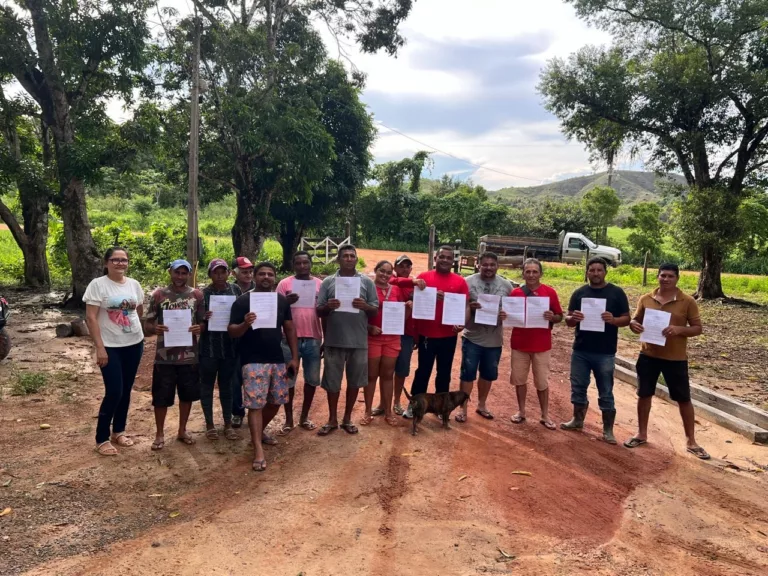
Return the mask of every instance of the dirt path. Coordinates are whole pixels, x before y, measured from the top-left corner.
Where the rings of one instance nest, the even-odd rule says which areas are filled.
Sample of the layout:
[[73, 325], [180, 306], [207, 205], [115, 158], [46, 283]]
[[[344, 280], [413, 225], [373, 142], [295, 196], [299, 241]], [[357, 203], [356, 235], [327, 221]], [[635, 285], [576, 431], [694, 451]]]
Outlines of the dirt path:
[[[0, 486], [0, 510], [10, 506], [13, 512], [0, 518], [0, 573], [52, 575], [126, 573], [134, 575], [258, 574], [263, 575], [513, 574], [568, 575], [588, 572], [601, 575], [723, 574], [758, 575], [768, 571], [768, 506], [765, 474], [724, 469], [721, 459], [709, 464], [685, 456], [679, 417], [674, 406], [658, 401], [651, 416], [652, 445], [632, 451], [599, 442], [599, 415], [592, 410], [585, 433], [550, 432], [538, 424], [536, 404], [530, 406], [528, 423], [517, 426], [508, 421], [516, 406], [508, 380], [508, 349], [489, 404], [497, 419], [486, 422], [471, 412], [470, 422], [444, 432], [435, 418], [426, 419], [421, 435], [413, 439], [405, 426], [393, 430], [378, 419], [356, 437], [337, 431], [326, 439], [297, 429], [266, 453], [270, 467], [263, 475], [251, 472], [247, 442], [205, 441], [199, 405], [194, 408], [191, 429], [199, 442], [191, 448], [173, 442], [160, 454], [149, 451], [153, 428], [149, 391], [134, 391], [129, 426], [139, 444], [114, 459], [97, 458], [91, 447], [102, 386], [89, 364], [87, 340], [47, 340], [49, 328], [21, 334], [27, 347], [16, 351], [12, 363], [41, 367], [58, 353], [71, 353], [68, 372], [58, 367], [46, 394], [25, 397], [5, 397], [0, 405]], [[699, 428], [699, 441], [716, 456], [753, 470], [768, 463], [768, 450], [707, 422]], [[570, 334], [557, 328], [552, 379], [552, 416], [559, 422], [569, 417], [568, 363]], [[617, 382], [618, 437], [628, 438], [635, 424], [633, 388]], [[153, 343], [149, 340], [138, 388], [147, 387]], [[320, 391], [311, 416], [320, 423], [327, 414], [324, 392]], [[171, 409], [166, 434], [171, 437], [177, 412]], [[31, 318], [20, 311], [17, 326]], [[51, 430], [39, 430], [41, 422], [52, 424]]]

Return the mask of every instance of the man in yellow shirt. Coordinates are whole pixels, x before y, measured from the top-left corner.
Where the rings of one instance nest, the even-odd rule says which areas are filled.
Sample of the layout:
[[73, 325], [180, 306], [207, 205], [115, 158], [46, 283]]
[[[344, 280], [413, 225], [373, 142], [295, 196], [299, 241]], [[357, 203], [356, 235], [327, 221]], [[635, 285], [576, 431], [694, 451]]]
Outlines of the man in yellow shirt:
[[696, 443], [694, 409], [691, 401], [687, 355], [687, 338], [701, 335], [702, 326], [698, 307], [695, 300], [678, 289], [679, 267], [673, 264], [661, 264], [658, 274], [659, 287], [652, 292], [641, 297], [629, 327], [636, 335], [644, 332], [643, 322], [646, 310], [657, 310], [670, 313], [670, 323], [661, 333], [666, 339], [664, 346], [643, 342], [636, 366], [638, 385], [638, 433], [623, 444], [629, 449], [647, 443], [647, 429], [652, 402], [659, 376], [663, 375], [671, 400], [678, 402], [687, 440], [687, 451], [702, 459], [710, 459], [709, 454]]

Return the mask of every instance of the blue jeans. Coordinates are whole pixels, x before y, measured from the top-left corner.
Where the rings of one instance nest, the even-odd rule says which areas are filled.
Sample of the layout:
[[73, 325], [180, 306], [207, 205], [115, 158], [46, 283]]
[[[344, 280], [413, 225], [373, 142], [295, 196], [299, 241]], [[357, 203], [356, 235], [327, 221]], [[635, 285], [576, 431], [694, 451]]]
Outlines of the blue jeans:
[[[321, 340], [310, 338], [298, 338], [298, 353], [299, 359], [303, 367], [304, 380], [305, 384], [316, 387], [320, 385], [321, 361], [320, 354]], [[287, 341], [283, 340], [281, 344], [285, 363], [287, 364], [293, 359]], [[289, 388], [294, 388], [298, 373], [289, 381]]]
[[414, 337], [409, 335], [401, 335], [400, 339], [401, 341], [401, 349], [396, 361], [395, 370], [395, 375], [404, 378], [408, 377], [410, 373], [410, 367], [413, 351]]
[[594, 373], [598, 392], [598, 404], [601, 411], [615, 411], [613, 391], [615, 355], [584, 352], [573, 350], [571, 360], [570, 376], [571, 388], [571, 403], [576, 404], [588, 404], [587, 392], [590, 382], [590, 373]]
[[474, 382], [477, 378], [479, 368], [480, 378], [489, 382], [495, 381], [498, 377], [498, 367], [501, 357], [502, 351], [502, 347], [485, 347], [474, 343], [465, 338], [462, 338], [462, 355], [460, 380], [464, 382]]
[[96, 436], [96, 443], [100, 444], [110, 439], [110, 432], [117, 434], [125, 431], [131, 396], [131, 392], [143, 353], [144, 345], [143, 341], [134, 345], [123, 347], [106, 347], [108, 362], [101, 370], [105, 387], [105, 394], [98, 413]]

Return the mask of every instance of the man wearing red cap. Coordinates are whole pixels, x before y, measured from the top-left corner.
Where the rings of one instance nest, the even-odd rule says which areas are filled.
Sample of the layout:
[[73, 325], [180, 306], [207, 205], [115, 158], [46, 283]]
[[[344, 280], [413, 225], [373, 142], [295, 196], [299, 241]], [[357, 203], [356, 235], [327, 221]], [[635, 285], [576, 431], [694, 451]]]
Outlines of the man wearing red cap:
[[208, 274], [212, 283], [203, 289], [203, 294], [206, 314], [205, 319], [207, 329], [203, 333], [200, 340], [200, 369], [201, 403], [206, 423], [206, 437], [211, 440], [219, 440], [219, 434], [214, 424], [213, 415], [213, 403], [214, 389], [218, 375], [219, 396], [224, 422], [224, 435], [229, 440], [236, 440], [240, 438], [232, 428], [232, 397], [236, 355], [233, 340], [226, 331], [211, 331], [208, 322], [212, 318], [211, 296], [228, 296], [232, 301], [241, 294], [240, 288], [235, 284], [228, 283], [229, 267], [224, 259], [212, 259], [208, 267]]

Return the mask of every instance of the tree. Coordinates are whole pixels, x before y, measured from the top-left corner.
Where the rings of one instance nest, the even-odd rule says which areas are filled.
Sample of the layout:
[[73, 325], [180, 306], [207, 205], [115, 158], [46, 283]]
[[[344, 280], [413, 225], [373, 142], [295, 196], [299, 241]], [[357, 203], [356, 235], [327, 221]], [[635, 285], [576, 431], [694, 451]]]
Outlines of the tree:
[[48, 226], [49, 207], [55, 181], [51, 168], [50, 132], [45, 124], [28, 116], [34, 115], [33, 106], [20, 99], [8, 100], [0, 83], [0, 181], [5, 181], [17, 188], [22, 218], [21, 224], [11, 209], [0, 199], [0, 218], [8, 227], [22, 253], [24, 261], [24, 285], [31, 287], [50, 287], [50, 273], [47, 256]]
[[68, 258], [72, 272], [72, 293], [68, 304], [81, 307], [86, 284], [101, 271], [101, 257], [92, 238], [86, 208], [84, 181], [100, 166], [103, 151], [98, 141], [84, 142], [80, 134], [82, 125], [96, 120], [104, 108], [104, 99], [121, 93], [129, 99], [135, 75], [143, 70], [144, 43], [149, 34], [144, 17], [150, 0], [83, 0], [76, 2], [51, 2], [44, 0], [17, 0], [17, 7], [0, 6], [0, 74], [11, 74], [39, 107], [43, 124], [51, 130], [57, 176], [58, 190], [54, 200], [60, 208], [65, 232]]
[[[580, 16], [614, 34], [615, 46], [607, 48], [585, 47], [566, 60], [552, 59], [542, 73], [539, 88], [549, 109], [559, 118], [565, 134], [584, 141], [584, 134], [606, 120], [620, 127], [634, 145], [652, 151], [648, 163], [663, 172], [681, 171], [692, 190], [685, 202], [701, 216], [697, 219], [685, 218], [685, 230], [697, 229], [699, 234], [687, 233], [682, 236], [691, 242], [687, 249], [695, 249], [702, 267], [697, 290], [698, 298], [723, 297], [720, 279], [723, 262], [734, 241], [730, 217], [711, 219], [697, 203], [699, 198], [708, 198], [728, 215], [737, 213], [746, 186], [765, 175], [767, 160], [765, 141], [768, 133], [768, 30], [765, 24], [768, 0], [570, 0]], [[714, 231], [709, 225], [723, 226]]]
[[322, 224], [327, 220], [348, 210], [363, 187], [368, 176], [371, 159], [369, 150], [376, 132], [370, 117], [359, 97], [362, 86], [350, 81], [342, 64], [330, 60], [316, 87], [317, 104], [321, 112], [321, 121], [332, 138], [334, 156], [329, 173], [314, 187], [309, 201], [298, 200], [292, 203], [283, 200], [282, 196], [271, 203], [270, 214], [279, 226], [280, 238], [283, 251], [283, 269], [290, 270], [292, 255], [305, 231]]
[[741, 223], [742, 237], [737, 246], [744, 258], [752, 258], [764, 253], [768, 244], [768, 197], [765, 192], [752, 190], [739, 207], [739, 219]]
[[609, 187], [595, 187], [587, 192], [582, 199], [582, 204], [587, 215], [595, 235], [595, 241], [598, 243], [605, 242], [607, 238], [607, 227], [611, 225], [617, 216], [621, 202], [615, 190]]
[[653, 202], [641, 202], [630, 207], [630, 216], [626, 222], [626, 227], [633, 229], [628, 238], [628, 243], [639, 256], [649, 252], [653, 255], [659, 255], [663, 240], [664, 226], [660, 219], [661, 207]]

